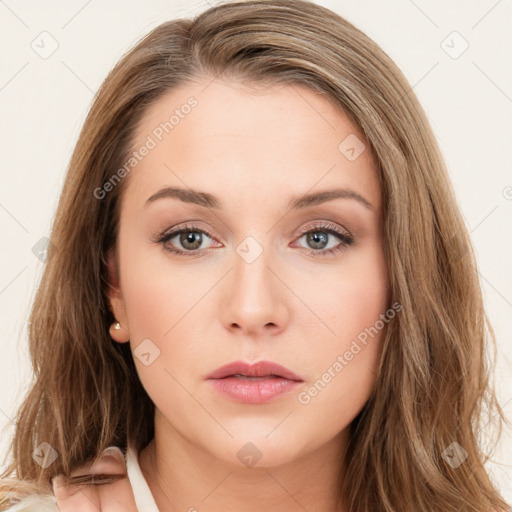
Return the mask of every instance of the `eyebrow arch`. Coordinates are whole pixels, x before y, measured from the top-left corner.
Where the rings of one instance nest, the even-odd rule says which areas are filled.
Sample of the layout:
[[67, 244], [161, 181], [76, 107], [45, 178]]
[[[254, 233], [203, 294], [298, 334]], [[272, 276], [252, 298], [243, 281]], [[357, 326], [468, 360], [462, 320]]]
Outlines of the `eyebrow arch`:
[[[374, 206], [365, 198], [351, 189], [347, 188], [340, 188], [335, 189], [306, 194], [296, 197], [292, 197], [288, 204], [288, 210], [299, 209], [303, 209], [323, 203], [332, 200], [340, 198], [345, 199], [352, 199], [357, 201], [368, 209], [374, 211]], [[164, 187], [148, 198], [144, 206], [145, 207], [159, 199], [166, 198], [173, 198], [186, 203], [193, 203], [208, 208], [219, 210], [221, 209], [221, 201], [215, 196], [209, 193], [190, 189], [185, 189], [177, 187]]]
[[153, 202], [163, 198], [174, 198], [186, 203], [191, 203], [214, 209], [221, 209], [220, 200], [215, 196], [209, 193], [199, 191], [191, 189], [185, 189], [177, 187], [164, 187], [149, 197], [146, 201], [144, 207], [146, 207]]
[[335, 189], [306, 194], [291, 199], [288, 205], [288, 210], [297, 209], [301, 209], [320, 204], [332, 200], [340, 198], [343, 199], [352, 199], [357, 201], [368, 209], [374, 210], [373, 204], [356, 192], [348, 188], [339, 188]]

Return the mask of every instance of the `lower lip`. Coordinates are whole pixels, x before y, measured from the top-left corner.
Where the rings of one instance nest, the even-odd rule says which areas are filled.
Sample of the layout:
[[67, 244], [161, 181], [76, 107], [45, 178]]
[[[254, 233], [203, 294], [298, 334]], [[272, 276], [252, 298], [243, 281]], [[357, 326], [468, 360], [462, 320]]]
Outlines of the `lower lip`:
[[233, 376], [220, 379], [209, 379], [209, 381], [216, 390], [230, 398], [238, 402], [256, 404], [264, 403], [293, 390], [303, 381], [296, 381], [278, 377], [271, 377], [259, 378], [256, 380], [251, 380]]

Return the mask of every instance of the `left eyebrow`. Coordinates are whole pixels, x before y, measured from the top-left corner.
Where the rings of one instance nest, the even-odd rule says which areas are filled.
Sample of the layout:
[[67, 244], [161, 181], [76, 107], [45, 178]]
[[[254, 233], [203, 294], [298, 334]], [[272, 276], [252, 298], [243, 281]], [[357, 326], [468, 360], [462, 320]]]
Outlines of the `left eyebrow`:
[[339, 188], [337, 189], [329, 190], [306, 194], [291, 199], [288, 204], [288, 209], [302, 209], [336, 199], [351, 199], [357, 201], [368, 209], [374, 211], [374, 207], [372, 203], [362, 196], [353, 190], [348, 188]]
[[[374, 211], [374, 205], [361, 195], [349, 188], [340, 188], [329, 190], [306, 194], [291, 198], [288, 204], [288, 210], [299, 209], [303, 209], [336, 199], [351, 199], [357, 201], [368, 209]], [[191, 203], [208, 208], [219, 210], [221, 209], [221, 202], [219, 198], [212, 194], [192, 189], [185, 189], [177, 187], [165, 187], [158, 191], [148, 198], [144, 206], [145, 207], [157, 200], [164, 198], [172, 198], [187, 203]]]

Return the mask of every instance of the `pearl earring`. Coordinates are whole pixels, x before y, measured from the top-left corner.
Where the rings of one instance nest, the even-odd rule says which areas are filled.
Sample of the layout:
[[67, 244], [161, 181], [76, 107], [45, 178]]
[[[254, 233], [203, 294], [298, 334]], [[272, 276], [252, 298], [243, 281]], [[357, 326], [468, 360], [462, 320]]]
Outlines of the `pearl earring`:
[[117, 331], [121, 329], [120, 323], [118, 322], [115, 323], [113, 328]]

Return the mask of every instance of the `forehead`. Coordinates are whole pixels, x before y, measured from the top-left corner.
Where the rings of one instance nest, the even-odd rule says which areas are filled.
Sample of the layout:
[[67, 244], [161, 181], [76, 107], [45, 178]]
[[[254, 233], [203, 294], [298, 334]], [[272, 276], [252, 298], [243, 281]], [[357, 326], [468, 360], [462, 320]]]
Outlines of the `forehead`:
[[302, 84], [281, 84], [264, 87], [260, 84], [248, 86], [232, 81], [206, 80], [187, 84], [166, 94], [150, 106], [139, 124], [132, 148], [136, 152], [145, 145], [151, 147], [137, 163], [130, 175], [126, 194], [140, 203], [164, 185], [206, 190], [219, 197], [234, 200], [241, 198], [288, 202], [290, 197], [329, 187], [347, 187], [362, 193], [379, 209], [380, 205], [380, 190], [376, 161], [360, 128], [349, 120], [332, 101]]

